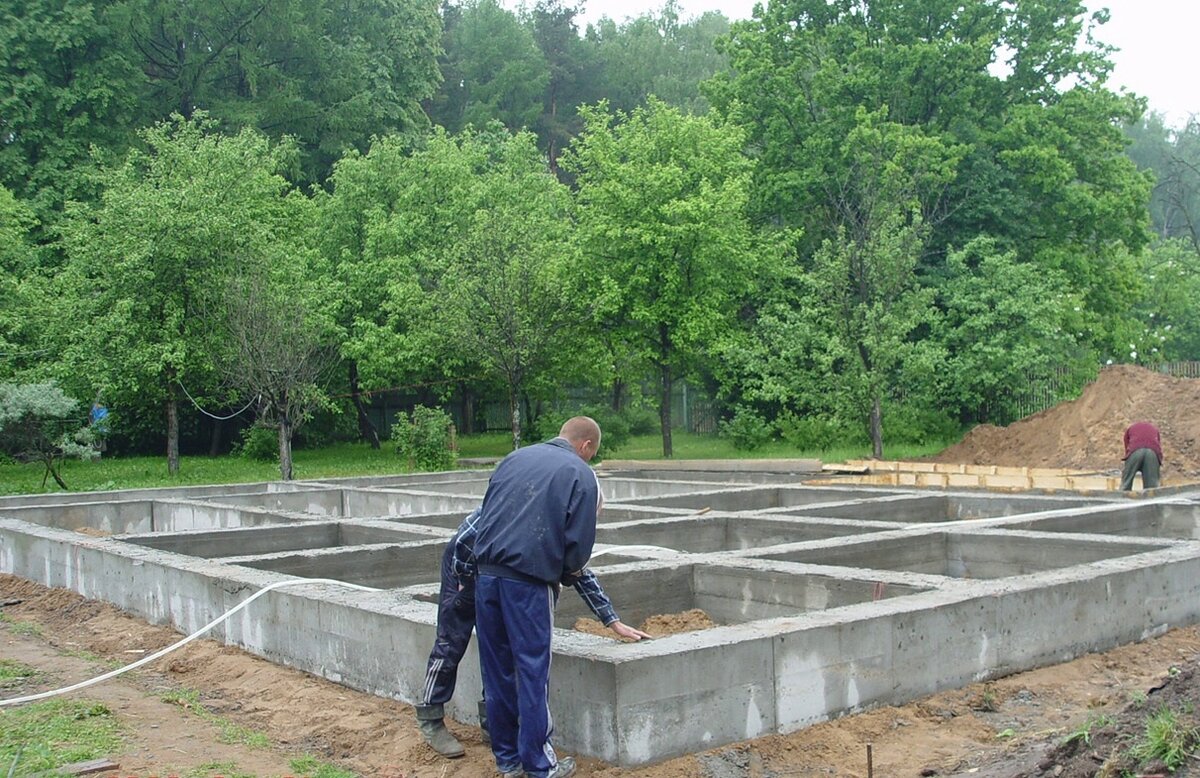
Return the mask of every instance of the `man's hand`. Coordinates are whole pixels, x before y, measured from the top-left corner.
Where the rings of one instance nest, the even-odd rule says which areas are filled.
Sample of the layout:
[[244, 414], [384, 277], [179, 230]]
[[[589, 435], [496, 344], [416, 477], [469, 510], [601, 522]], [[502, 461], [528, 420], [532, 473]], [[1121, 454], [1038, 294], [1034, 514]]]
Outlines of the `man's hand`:
[[618, 636], [635, 641], [639, 641], [644, 638], [649, 640], [652, 636], [646, 633], [625, 624], [618, 620], [611, 623], [607, 626], [615, 632]]

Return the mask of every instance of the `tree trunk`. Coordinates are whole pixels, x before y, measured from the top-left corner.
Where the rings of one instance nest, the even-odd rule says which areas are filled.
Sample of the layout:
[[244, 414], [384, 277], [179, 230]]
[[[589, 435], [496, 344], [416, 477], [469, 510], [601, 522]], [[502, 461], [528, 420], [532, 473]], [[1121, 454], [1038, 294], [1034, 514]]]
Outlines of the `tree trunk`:
[[619, 378], [614, 378], [612, 383], [611, 392], [611, 407], [614, 412], [620, 412], [624, 401], [625, 382]]
[[520, 445], [521, 434], [520, 411], [520, 400], [518, 392], [513, 388], [510, 392], [510, 402], [511, 424], [513, 446], [513, 450], [517, 450]]
[[209, 457], [215, 457], [219, 455], [223, 428], [225, 421], [220, 419], [214, 420], [212, 431], [210, 438]]
[[[52, 458], [47, 464], [48, 471], [58, 485], [65, 491], [69, 491], [69, 487], [61, 477], [54, 466]], [[45, 482], [45, 477], [43, 480], [43, 489]]]
[[461, 403], [462, 433], [465, 435], [471, 435], [475, 433], [474, 421], [475, 411], [475, 399], [473, 391], [464, 383], [460, 384], [461, 392]]
[[168, 394], [166, 406], [167, 424], [167, 447], [166, 454], [169, 474], [174, 475], [178, 473], [180, 465], [179, 444], [179, 429], [178, 406], [175, 390], [175, 377], [174, 370], [169, 370], [168, 375]]
[[881, 404], [880, 396], [876, 394], [873, 399], [872, 408], [870, 416], [870, 436], [872, 441], [873, 451], [873, 457], [876, 459], [883, 459], [883, 438]]
[[360, 438], [370, 443], [372, 449], [378, 450], [381, 446], [377, 429], [369, 418], [362, 400], [356, 361], [351, 361], [349, 365], [349, 376], [352, 402], [355, 407]]
[[663, 448], [663, 454], [665, 458], [673, 458], [673, 450], [671, 430], [671, 393], [673, 380], [670, 367], [665, 365], [660, 368], [661, 374], [661, 391], [659, 409]]
[[285, 415], [281, 417], [279, 428], [279, 451], [280, 471], [282, 480], [289, 481], [293, 479], [292, 436], [293, 430], [289, 419]]

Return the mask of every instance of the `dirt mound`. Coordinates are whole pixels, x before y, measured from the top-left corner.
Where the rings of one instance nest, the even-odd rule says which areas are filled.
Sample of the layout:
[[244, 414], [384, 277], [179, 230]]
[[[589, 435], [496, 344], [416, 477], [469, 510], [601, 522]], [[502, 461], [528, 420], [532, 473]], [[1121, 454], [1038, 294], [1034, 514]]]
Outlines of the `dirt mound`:
[[937, 462], [1074, 469], [1107, 473], [1120, 471], [1123, 449], [1123, 433], [1130, 423], [1143, 420], [1152, 422], [1161, 430], [1164, 458], [1164, 480], [1168, 482], [1172, 475], [1200, 476], [1200, 379], [1177, 378], [1132, 365], [1116, 365], [1103, 368], [1095, 381], [1086, 386], [1078, 399], [1054, 406], [1002, 428], [987, 424], [976, 427], [959, 443], [930, 458]]

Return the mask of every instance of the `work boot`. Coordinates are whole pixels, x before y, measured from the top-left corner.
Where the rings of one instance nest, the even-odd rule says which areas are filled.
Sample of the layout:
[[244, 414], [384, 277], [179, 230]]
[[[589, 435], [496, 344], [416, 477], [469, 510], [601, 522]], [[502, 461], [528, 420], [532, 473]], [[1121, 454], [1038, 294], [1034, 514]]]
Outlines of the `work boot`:
[[556, 767], [548, 774], [547, 778], [569, 778], [575, 774], [576, 770], [575, 758], [567, 756], [559, 760]]
[[[490, 746], [491, 742], [490, 733], [488, 727], [488, 719], [485, 699], [478, 702], [478, 710], [482, 739], [483, 744]], [[520, 776], [511, 776], [511, 778], [520, 778]], [[509, 774], [505, 773], [506, 778], [510, 778]]]
[[445, 726], [443, 705], [422, 705], [416, 706], [416, 712], [418, 723], [418, 727], [424, 739], [437, 753], [448, 758], [457, 758], [463, 756], [465, 751], [462, 745], [449, 731]]
[[518, 765], [514, 768], [500, 770], [502, 778], [526, 778], [527, 775], [524, 771], [522, 767]]

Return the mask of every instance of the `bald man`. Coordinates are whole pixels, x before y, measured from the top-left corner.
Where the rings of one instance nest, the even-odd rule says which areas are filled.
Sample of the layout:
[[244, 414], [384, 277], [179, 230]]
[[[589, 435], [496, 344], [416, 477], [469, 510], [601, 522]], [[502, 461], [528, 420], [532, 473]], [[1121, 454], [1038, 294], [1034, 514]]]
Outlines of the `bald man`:
[[481, 506], [474, 549], [478, 572], [476, 587], [476, 624], [492, 747], [498, 769], [507, 778], [567, 778], [576, 771], [573, 758], [558, 759], [550, 741], [554, 729], [547, 704], [554, 608], [561, 584], [573, 585], [583, 575], [593, 550], [599, 499], [598, 481], [588, 464], [600, 448], [601, 430], [592, 418], [581, 416], [569, 419], [552, 440], [512, 452], [495, 468]]

